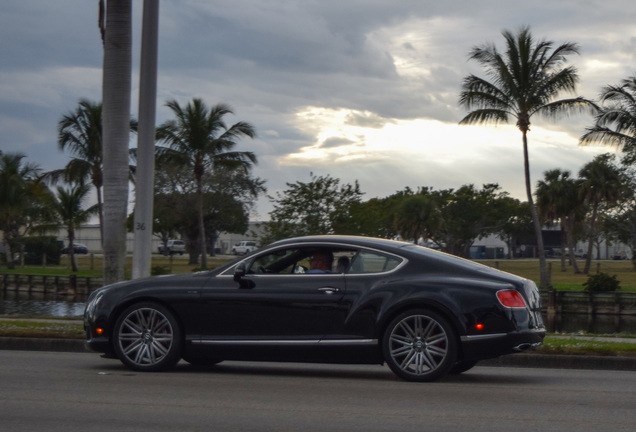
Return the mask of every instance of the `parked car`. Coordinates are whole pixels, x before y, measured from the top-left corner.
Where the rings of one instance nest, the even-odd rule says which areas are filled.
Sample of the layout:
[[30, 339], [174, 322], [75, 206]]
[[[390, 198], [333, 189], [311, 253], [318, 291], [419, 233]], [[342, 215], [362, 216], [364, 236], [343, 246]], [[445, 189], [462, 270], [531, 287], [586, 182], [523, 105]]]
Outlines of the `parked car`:
[[233, 246], [232, 250], [232, 254], [237, 255], [244, 255], [251, 252], [256, 249], [257, 249], [256, 242], [254, 241], [240, 241]]
[[[74, 254], [86, 254], [88, 253], [88, 249], [86, 245], [79, 243], [73, 243], [73, 250]], [[62, 250], [62, 254], [68, 254], [69, 252], [69, 247], [64, 247]]]
[[185, 243], [181, 240], [168, 240], [165, 248], [163, 244], [158, 247], [158, 253], [165, 255], [170, 255], [177, 254], [182, 255], [185, 251]]
[[[542, 344], [546, 332], [541, 316], [539, 292], [534, 282], [476, 263], [410, 243], [355, 236], [312, 236], [279, 241], [212, 271], [133, 280], [108, 286], [93, 292], [87, 301], [84, 317], [88, 348], [112, 358], [117, 358], [132, 370], [157, 371], [172, 368], [181, 358], [193, 364], [214, 364], [224, 360], [283, 361], [379, 364], [385, 362], [397, 376], [409, 381], [434, 381], [450, 373], [461, 373], [471, 368], [480, 360], [523, 351]], [[331, 270], [321, 273], [308, 272], [310, 258], [327, 254]]]

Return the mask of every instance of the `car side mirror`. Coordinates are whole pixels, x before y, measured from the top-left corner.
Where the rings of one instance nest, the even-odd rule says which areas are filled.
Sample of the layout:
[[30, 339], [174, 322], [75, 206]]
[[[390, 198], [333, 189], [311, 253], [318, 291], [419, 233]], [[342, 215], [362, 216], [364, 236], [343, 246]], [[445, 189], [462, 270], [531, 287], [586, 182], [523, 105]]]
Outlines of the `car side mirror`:
[[235, 269], [233, 277], [234, 281], [240, 283], [242, 279], [246, 274], [246, 270], [245, 263], [240, 263]]
[[246, 268], [246, 264], [243, 262], [238, 265], [235, 269], [233, 277], [233, 280], [239, 284], [241, 288], [253, 288], [255, 285], [253, 281], [245, 278], [247, 273]]

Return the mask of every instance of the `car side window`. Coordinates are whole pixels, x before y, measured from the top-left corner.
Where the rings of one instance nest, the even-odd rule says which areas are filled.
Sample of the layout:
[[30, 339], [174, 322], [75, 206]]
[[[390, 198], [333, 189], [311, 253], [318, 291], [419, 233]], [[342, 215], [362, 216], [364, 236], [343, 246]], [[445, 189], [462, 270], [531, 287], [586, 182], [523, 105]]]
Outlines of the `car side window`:
[[348, 271], [352, 259], [356, 252], [348, 248], [345, 250], [337, 248], [317, 247], [293, 247], [295, 248], [281, 249], [263, 255], [257, 256], [249, 265], [248, 274], [284, 274], [295, 275], [304, 274], [309, 275], [342, 274]]
[[395, 256], [383, 254], [371, 251], [360, 251], [352, 260], [348, 274], [365, 274], [380, 273], [390, 271], [394, 269], [402, 262], [401, 258]]
[[281, 274], [292, 274], [299, 255], [297, 249], [281, 249], [258, 257], [250, 264], [248, 273], [256, 274], [260, 273]]

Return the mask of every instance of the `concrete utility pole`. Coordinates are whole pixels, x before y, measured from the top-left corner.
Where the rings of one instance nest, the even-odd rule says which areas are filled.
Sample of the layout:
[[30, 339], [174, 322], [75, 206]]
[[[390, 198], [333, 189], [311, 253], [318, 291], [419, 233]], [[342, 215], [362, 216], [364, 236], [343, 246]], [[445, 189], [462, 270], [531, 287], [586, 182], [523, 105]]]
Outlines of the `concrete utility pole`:
[[134, 225], [134, 238], [132, 279], [150, 276], [152, 246], [153, 203], [154, 189], [154, 158], [157, 80], [158, 24], [159, 16], [159, 0], [144, 0], [142, 31], [139, 112], [136, 181]]

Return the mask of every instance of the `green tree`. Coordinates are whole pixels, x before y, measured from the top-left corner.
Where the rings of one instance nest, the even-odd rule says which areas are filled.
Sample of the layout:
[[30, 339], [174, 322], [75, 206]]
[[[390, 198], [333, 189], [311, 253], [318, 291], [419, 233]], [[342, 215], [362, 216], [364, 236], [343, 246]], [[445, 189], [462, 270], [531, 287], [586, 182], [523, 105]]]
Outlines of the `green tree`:
[[548, 224], [556, 221], [560, 221], [562, 234], [561, 239], [561, 270], [565, 272], [565, 253], [566, 245], [569, 252], [569, 261], [573, 267], [574, 273], [580, 273], [574, 254], [576, 239], [576, 230], [580, 226], [585, 215], [586, 209], [585, 203], [580, 198], [580, 181], [571, 177], [571, 172], [558, 169], [554, 169], [544, 172], [544, 179], [537, 183], [536, 192], [538, 208], [543, 220]]
[[595, 157], [594, 160], [586, 164], [579, 172], [579, 176], [581, 179], [581, 194], [590, 210], [590, 214], [588, 220], [588, 246], [585, 266], [583, 272], [588, 275], [591, 264], [592, 251], [597, 231], [596, 223], [597, 223], [599, 209], [604, 205], [606, 210], [615, 205], [623, 198], [628, 191], [625, 186], [627, 182], [626, 177], [623, 170], [616, 166], [613, 162], [614, 156], [609, 154], [603, 154]]
[[[68, 183], [91, 183], [95, 190], [99, 209], [100, 234], [103, 238], [103, 199], [102, 195], [103, 179], [102, 113], [102, 104], [82, 99], [75, 110], [65, 114], [58, 123], [58, 146], [61, 151], [68, 151], [71, 155], [71, 159], [63, 169], [55, 170], [45, 174], [52, 183], [56, 183], [61, 179]], [[130, 131], [136, 131], [137, 127], [136, 121], [130, 120]]]
[[397, 210], [405, 199], [409, 198], [415, 195], [414, 191], [408, 187], [403, 190], [384, 198], [372, 198], [365, 202], [357, 201], [352, 202], [349, 209], [350, 215], [346, 223], [338, 224], [336, 231], [339, 233], [346, 234], [371, 236], [383, 238], [394, 238], [399, 235], [396, 228], [395, 219]]
[[89, 192], [89, 188], [87, 185], [77, 184], [68, 188], [58, 187], [56, 195], [51, 194], [47, 208], [51, 212], [53, 220], [58, 224], [64, 226], [67, 232], [68, 248], [73, 272], [78, 272], [73, 245], [75, 241], [75, 233], [82, 223], [86, 223], [93, 215], [99, 211], [98, 205], [92, 206], [84, 210], [83, 206]]
[[[104, 215], [103, 226], [104, 271], [103, 275], [105, 284], [113, 283], [124, 279], [124, 273], [126, 254], [126, 237], [127, 225], [129, 154], [128, 146], [129, 138], [131, 94], [132, 45], [132, 11], [131, 0], [107, 0], [105, 14], [101, 16], [101, 23], [104, 47], [102, 95], [103, 107], [102, 117], [103, 127], [103, 187], [104, 195], [103, 211]], [[101, 10], [104, 2], [100, 2]]]
[[632, 165], [636, 160], [636, 75], [623, 80], [619, 85], [611, 85], [603, 88], [600, 99], [600, 105], [595, 117], [595, 125], [587, 129], [585, 133], [581, 138], [581, 144], [585, 145], [594, 144], [600, 144], [613, 146], [622, 149], [625, 154], [625, 162]]
[[465, 185], [456, 190], [451, 189], [429, 192], [438, 207], [441, 221], [436, 230], [429, 233], [432, 240], [446, 252], [463, 257], [470, 257], [470, 248], [476, 239], [498, 232], [508, 216], [502, 211], [506, 208], [501, 199], [506, 197], [507, 193], [501, 192], [498, 184], [487, 184], [480, 190], [471, 185]]
[[605, 227], [609, 238], [616, 240], [626, 245], [631, 251], [633, 269], [636, 270], [636, 203], [631, 199], [629, 203], [625, 203], [617, 213], [610, 216], [605, 220]]
[[99, 210], [100, 234], [103, 238], [103, 216], [102, 207], [103, 203], [102, 194], [103, 179], [102, 146], [102, 105], [82, 98], [75, 110], [63, 116], [58, 125], [58, 145], [61, 151], [68, 150], [71, 155], [71, 159], [63, 170], [54, 171], [49, 174], [54, 176], [54, 181], [61, 175], [66, 182], [75, 182], [84, 183], [88, 179], [95, 189]]
[[395, 225], [401, 237], [406, 240], [412, 240], [416, 245], [420, 237], [426, 240], [434, 233], [438, 231], [439, 227], [442, 222], [440, 212], [434, 200], [429, 195], [417, 195], [406, 198], [399, 207], [395, 215]]
[[547, 289], [550, 285], [550, 276], [547, 269], [542, 234], [542, 226], [533, 199], [530, 174], [527, 134], [530, 130], [531, 119], [535, 114], [552, 117], [578, 109], [592, 106], [591, 102], [581, 97], [561, 99], [555, 99], [563, 92], [574, 92], [578, 77], [576, 69], [572, 66], [565, 66], [566, 57], [571, 54], [578, 54], [578, 46], [573, 43], [565, 43], [554, 48], [551, 41], [535, 41], [528, 27], [524, 27], [516, 34], [505, 30], [503, 34], [506, 44], [506, 50], [503, 54], [492, 44], [472, 48], [469, 58], [482, 65], [491, 81], [471, 74], [463, 80], [459, 103], [470, 111], [459, 123], [464, 124], [493, 123], [508, 122], [512, 117], [522, 134], [525, 182], [527, 196], [533, 220], [537, 241], [540, 266], [540, 284], [542, 289]]
[[3, 243], [7, 264], [10, 268], [14, 268], [13, 253], [20, 238], [26, 235], [40, 215], [39, 206], [39, 200], [46, 190], [45, 186], [39, 181], [39, 169], [37, 165], [23, 162], [25, 155], [17, 153], [4, 153], [0, 152], [0, 229], [3, 233]]
[[230, 107], [225, 104], [219, 104], [208, 108], [202, 100], [195, 98], [184, 107], [180, 106], [178, 102], [173, 100], [166, 104], [173, 112], [175, 119], [166, 121], [157, 130], [157, 138], [168, 146], [159, 150], [159, 156], [180, 164], [190, 167], [196, 186], [196, 193], [197, 199], [199, 248], [201, 255], [201, 268], [207, 268], [207, 253], [205, 223], [203, 178], [205, 173], [221, 168], [248, 172], [257, 161], [256, 156], [251, 152], [233, 150], [240, 138], [244, 137], [255, 138], [254, 126], [246, 122], [238, 122], [228, 128], [223, 120], [225, 116], [233, 113]]
[[340, 184], [340, 180], [328, 176], [317, 176], [310, 172], [311, 182], [305, 182], [287, 183], [288, 189], [282, 192], [277, 192], [276, 197], [269, 197], [275, 207], [270, 213], [270, 220], [265, 226], [265, 235], [262, 241], [266, 243], [284, 238], [297, 236], [342, 233], [337, 227], [351, 227], [351, 208], [354, 203], [359, 203], [362, 195], [357, 181], [353, 184]]
[[520, 238], [527, 238], [533, 231], [531, 215], [526, 202], [522, 202], [516, 199], [506, 196], [500, 197], [500, 204], [502, 211], [503, 220], [500, 226], [496, 228], [494, 233], [508, 245], [508, 258], [513, 258], [515, 250]]

